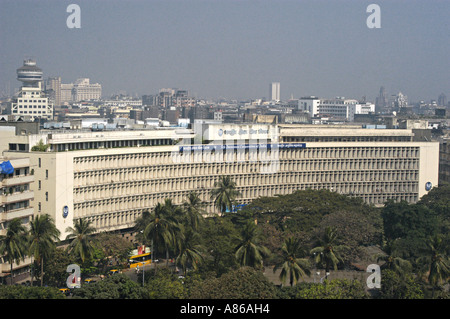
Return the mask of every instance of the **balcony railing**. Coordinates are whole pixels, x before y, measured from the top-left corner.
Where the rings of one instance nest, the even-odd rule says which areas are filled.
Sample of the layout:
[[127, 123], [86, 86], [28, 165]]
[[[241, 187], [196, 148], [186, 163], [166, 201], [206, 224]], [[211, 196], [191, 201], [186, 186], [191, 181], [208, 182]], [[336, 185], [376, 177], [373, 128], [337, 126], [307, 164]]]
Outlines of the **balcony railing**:
[[3, 204], [7, 204], [24, 201], [28, 200], [32, 200], [34, 197], [34, 192], [30, 190], [25, 191], [21, 192], [17, 192], [10, 194], [3, 194], [1, 197], [1, 203]]
[[4, 187], [8, 187], [17, 185], [26, 184], [32, 183], [34, 180], [34, 176], [32, 175], [22, 175], [20, 176], [16, 176], [8, 178], [3, 179], [2, 184]]

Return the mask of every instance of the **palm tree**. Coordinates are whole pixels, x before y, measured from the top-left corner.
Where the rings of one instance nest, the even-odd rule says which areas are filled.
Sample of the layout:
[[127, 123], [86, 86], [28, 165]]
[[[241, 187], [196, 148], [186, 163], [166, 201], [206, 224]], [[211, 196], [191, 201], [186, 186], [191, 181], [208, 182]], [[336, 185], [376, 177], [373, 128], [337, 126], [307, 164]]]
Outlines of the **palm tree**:
[[173, 211], [171, 206], [168, 202], [165, 204], [158, 203], [154, 209], [148, 217], [148, 222], [144, 230], [144, 237], [151, 241], [153, 245], [152, 250], [153, 258], [155, 258], [156, 254], [160, 245], [164, 245], [166, 249], [166, 255], [167, 257], [168, 249], [169, 245], [175, 243], [175, 234], [179, 232], [179, 228], [177, 220], [175, 219]]
[[449, 279], [450, 273], [450, 263], [449, 259], [447, 255], [448, 247], [448, 242], [444, 240], [441, 236], [437, 235], [431, 237], [430, 236], [426, 242], [426, 249], [424, 252], [424, 256], [418, 258], [417, 263], [422, 265], [426, 267], [428, 272], [428, 281], [432, 286], [432, 297], [434, 297], [434, 289], [444, 282]]
[[275, 266], [273, 270], [274, 274], [280, 267], [281, 269], [280, 275], [279, 277], [281, 282], [285, 282], [289, 272], [289, 280], [291, 287], [298, 282], [300, 278], [306, 275], [310, 276], [309, 263], [306, 258], [300, 258], [300, 256], [304, 256], [306, 254], [305, 249], [302, 248], [299, 240], [291, 237], [284, 241], [282, 247], [283, 261]]
[[221, 176], [219, 180], [214, 185], [215, 189], [211, 190], [211, 198], [214, 202], [215, 206], [219, 209], [220, 213], [222, 214], [226, 212], [227, 208], [231, 209], [235, 201], [236, 197], [240, 196], [240, 192], [236, 188], [236, 183], [232, 180], [230, 176]]
[[68, 227], [65, 231], [70, 233], [66, 237], [66, 239], [73, 239], [69, 247], [69, 252], [73, 252], [80, 257], [82, 262], [89, 258], [93, 255], [94, 249], [93, 241], [92, 236], [97, 230], [92, 226], [91, 227], [92, 222], [85, 219], [79, 219], [74, 222], [74, 227]]
[[410, 262], [404, 259], [395, 256], [395, 249], [394, 247], [395, 240], [389, 241], [384, 245], [382, 250], [387, 254], [377, 258], [377, 262], [384, 261], [384, 264], [379, 268], [384, 269], [388, 269], [393, 271], [399, 274], [399, 275], [403, 275], [406, 271], [412, 270], [412, 266]]
[[327, 279], [331, 266], [335, 270], [337, 270], [337, 266], [339, 262], [342, 262], [342, 259], [339, 253], [345, 246], [341, 245], [337, 245], [337, 231], [329, 226], [326, 228], [322, 238], [319, 238], [319, 246], [314, 248], [309, 252], [315, 256], [315, 262], [320, 263], [325, 265], [325, 270], [326, 274], [325, 279]]
[[13, 283], [13, 265], [15, 262], [19, 265], [20, 260], [24, 260], [27, 247], [27, 232], [26, 228], [22, 224], [21, 218], [15, 218], [10, 221], [7, 226], [7, 230], [6, 235], [0, 237], [0, 255], [6, 254], [5, 259], [10, 263], [11, 271], [10, 275], [11, 277], [11, 286]]
[[198, 233], [196, 233], [191, 229], [186, 229], [184, 232], [184, 239], [181, 245], [179, 254], [176, 260], [176, 264], [182, 266], [184, 276], [186, 276], [187, 268], [190, 264], [194, 269], [198, 269], [198, 264], [203, 261], [203, 248], [200, 244], [196, 244], [198, 237]]
[[43, 269], [44, 265], [44, 258], [49, 256], [52, 250], [56, 247], [56, 243], [59, 239], [60, 231], [56, 227], [53, 221], [48, 214], [36, 216], [34, 220], [30, 222], [30, 229], [29, 233], [30, 239], [29, 251], [30, 255], [34, 256], [36, 263], [41, 266], [41, 286], [43, 286], [43, 279], [44, 273]]
[[141, 242], [145, 244], [146, 244], [146, 238], [144, 235], [144, 231], [151, 219], [151, 214], [149, 210], [144, 210], [141, 216], [136, 219], [134, 229], [137, 233], [136, 238]]
[[183, 207], [190, 225], [194, 230], [197, 230], [200, 224], [203, 219], [203, 215], [205, 212], [204, 208], [206, 205], [206, 203], [202, 201], [198, 193], [194, 192], [190, 192], [188, 195], [187, 200], [183, 203]]
[[183, 211], [181, 207], [174, 204], [173, 203], [172, 199], [168, 198], [164, 200], [163, 211], [167, 217], [167, 219], [173, 221], [173, 222], [167, 224], [168, 230], [171, 234], [171, 241], [165, 242], [166, 256], [166, 266], [168, 266], [169, 258], [169, 249], [171, 248], [174, 250], [180, 249], [183, 238], [183, 234], [180, 227], [183, 216]]
[[257, 227], [255, 223], [250, 221], [246, 225], [241, 232], [241, 236], [240, 241], [235, 250], [235, 256], [238, 262], [242, 266], [258, 267], [262, 264], [263, 258], [269, 255], [269, 250], [265, 247], [259, 244], [259, 233]]

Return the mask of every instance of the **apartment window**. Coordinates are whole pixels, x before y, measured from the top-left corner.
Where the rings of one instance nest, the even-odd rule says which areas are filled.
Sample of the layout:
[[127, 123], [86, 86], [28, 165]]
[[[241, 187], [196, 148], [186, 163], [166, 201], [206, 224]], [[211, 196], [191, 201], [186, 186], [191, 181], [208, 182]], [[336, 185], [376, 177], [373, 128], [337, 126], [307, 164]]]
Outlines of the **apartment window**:
[[41, 180], [39, 180], [38, 183], [38, 190], [41, 190]]
[[48, 170], [46, 170], [46, 179], [48, 179]]
[[39, 202], [38, 205], [38, 211], [41, 212], [41, 202]]
[[46, 192], [45, 195], [46, 197], [46, 201], [48, 201], [48, 192]]
[[38, 167], [41, 168], [41, 158], [38, 158]]

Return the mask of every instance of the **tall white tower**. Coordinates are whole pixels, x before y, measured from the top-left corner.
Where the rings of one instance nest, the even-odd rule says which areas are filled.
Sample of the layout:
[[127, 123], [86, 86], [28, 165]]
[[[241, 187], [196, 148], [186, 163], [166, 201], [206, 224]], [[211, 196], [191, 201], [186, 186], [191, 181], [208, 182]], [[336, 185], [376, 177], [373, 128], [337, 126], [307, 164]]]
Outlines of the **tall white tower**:
[[269, 94], [271, 101], [279, 101], [281, 100], [280, 95], [280, 83], [278, 82], [272, 82], [270, 86], [270, 90]]
[[43, 71], [36, 65], [36, 61], [32, 59], [25, 59], [22, 67], [17, 69], [17, 79], [23, 83], [23, 84], [17, 96], [11, 104], [11, 108], [10, 115], [28, 116], [33, 120], [37, 118], [53, 119], [53, 105], [49, 102], [42, 89]]

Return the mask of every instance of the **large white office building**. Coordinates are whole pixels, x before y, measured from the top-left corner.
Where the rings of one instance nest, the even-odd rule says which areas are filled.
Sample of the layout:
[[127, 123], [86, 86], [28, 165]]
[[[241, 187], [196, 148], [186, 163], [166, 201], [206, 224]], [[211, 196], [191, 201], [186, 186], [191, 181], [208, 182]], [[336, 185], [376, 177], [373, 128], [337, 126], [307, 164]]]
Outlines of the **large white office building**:
[[[231, 176], [242, 196], [238, 198], [238, 204], [247, 204], [257, 197], [291, 193], [297, 190], [312, 189], [324, 189], [361, 198], [368, 203], [380, 206], [389, 199], [414, 203], [438, 183], [439, 142], [414, 142], [414, 133], [407, 129], [364, 129], [353, 126], [285, 125], [254, 124], [250, 125], [218, 124], [208, 124], [196, 122], [192, 129], [172, 128], [158, 128], [146, 130], [112, 131], [100, 131], [70, 130], [63, 132], [47, 130], [34, 135], [9, 137], [9, 148], [28, 150], [40, 140], [49, 145], [48, 152], [21, 152], [30, 159], [35, 179], [33, 188], [35, 199], [34, 206], [35, 214], [49, 213], [54, 218], [63, 238], [67, 227], [73, 225], [74, 219], [88, 218], [99, 231], [129, 230], [144, 210], [151, 209], [168, 197], [180, 205], [191, 191], [198, 192], [203, 200], [208, 203], [207, 214], [218, 214], [209, 194], [222, 174]], [[7, 155], [17, 155], [17, 151], [6, 151]]]

